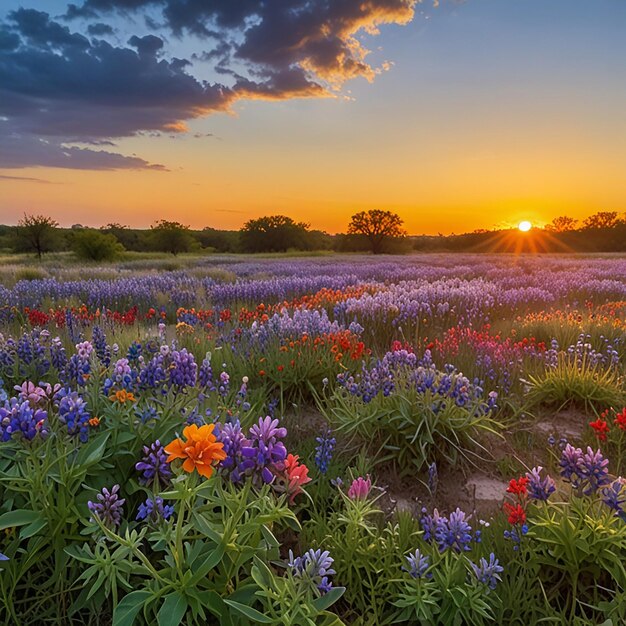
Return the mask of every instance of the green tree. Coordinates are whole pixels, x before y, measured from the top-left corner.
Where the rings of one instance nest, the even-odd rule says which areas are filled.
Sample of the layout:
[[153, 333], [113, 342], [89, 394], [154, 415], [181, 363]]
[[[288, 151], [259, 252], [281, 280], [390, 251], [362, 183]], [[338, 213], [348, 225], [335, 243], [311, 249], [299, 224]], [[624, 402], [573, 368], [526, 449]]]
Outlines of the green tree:
[[614, 211], [602, 211], [594, 214], [585, 219], [582, 226], [587, 229], [614, 228], [618, 223], [618, 212]]
[[351, 221], [348, 227], [348, 234], [353, 235], [361, 235], [367, 238], [372, 252], [377, 255], [383, 252], [384, 246], [388, 240], [406, 236], [406, 232], [403, 228], [403, 221], [400, 216], [390, 211], [380, 210], [372, 210], [359, 212], [352, 216]]
[[189, 227], [174, 221], [160, 220], [151, 227], [151, 232], [154, 248], [159, 251], [169, 252], [174, 255], [192, 250], [196, 242], [192, 235]]
[[34, 251], [40, 260], [43, 254], [51, 251], [55, 249], [58, 243], [58, 223], [50, 217], [39, 215], [25, 215], [18, 223], [16, 230], [18, 241], [26, 250]]
[[105, 233], [92, 229], [85, 229], [75, 234], [72, 243], [72, 248], [77, 256], [81, 259], [96, 261], [110, 261], [115, 260], [124, 250], [124, 248], [113, 234]]
[[560, 216], [553, 219], [550, 223], [546, 225], [545, 229], [549, 231], [558, 233], [570, 231], [575, 230], [578, 223], [578, 220], [568, 216]]
[[309, 225], [304, 223], [297, 223], [289, 217], [281, 215], [272, 215], [250, 220], [244, 225], [240, 232], [240, 240], [243, 251], [248, 252], [281, 252], [291, 248], [309, 250], [311, 243], [309, 237]]

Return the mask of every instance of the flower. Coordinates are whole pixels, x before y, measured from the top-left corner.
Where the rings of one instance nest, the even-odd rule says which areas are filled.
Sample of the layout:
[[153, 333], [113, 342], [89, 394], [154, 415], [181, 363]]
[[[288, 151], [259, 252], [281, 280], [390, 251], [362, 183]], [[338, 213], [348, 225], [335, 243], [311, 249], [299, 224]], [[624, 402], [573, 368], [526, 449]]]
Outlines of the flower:
[[586, 488], [583, 492], [586, 496], [596, 492], [599, 487], [609, 484], [611, 479], [608, 476], [608, 458], [606, 460], [599, 449], [594, 453], [591, 447], [588, 447], [586, 453], [582, 455], [580, 465], [580, 474], [587, 484]]
[[499, 565], [499, 561], [495, 557], [494, 553], [490, 553], [489, 562], [484, 558], [481, 558], [478, 565], [470, 561], [470, 564], [478, 581], [488, 586], [491, 590], [495, 589], [498, 581], [501, 581], [500, 573], [504, 571], [503, 567]]
[[527, 494], [527, 485], [530, 480], [526, 477], [521, 477], [518, 479], [512, 479], [510, 480], [508, 488], [506, 489], [507, 493], [523, 496]]
[[524, 509], [519, 503], [515, 505], [508, 503], [504, 503], [504, 509], [508, 516], [508, 521], [510, 525], [523, 524], [526, 522], [526, 514]]
[[626, 522], [626, 512], [624, 507], [626, 504], [626, 479], [619, 477], [611, 483], [611, 485], [602, 489], [603, 502], [612, 510], [615, 511], [615, 515], [622, 518]]
[[285, 470], [284, 470], [287, 482], [287, 491], [290, 495], [289, 501], [293, 502], [296, 496], [302, 492], [302, 485], [309, 483], [311, 479], [308, 475], [308, 467], [305, 465], [298, 462], [299, 457], [289, 453], [285, 461]]
[[353, 500], [362, 500], [366, 499], [370, 492], [372, 485], [371, 480], [369, 474], [368, 474], [366, 479], [359, 477], [353, 480], [352, 484], [348, 490], [348, 497]]
[[214, 424], [199, 427], [193, 424], [186, 427], [183, 431], [183, 435], [187, 440], [186, 442], [178, 438], [165, 447], [165, 451], [168, 455], [168, 463], [177, 458], [184, 459], [183, 468], [186, 472], [190, 473], [197, 470], [200, 475], [210, 478], [213, 472], [213, 464], [226, 458], [222, 443], [217, 441], [213, 433]]
[[332, 566], [334, 560], [330, 555], [329, 551], [315, 550], [311, 549], [300, 557], [294, 557], [293, 552], [289, 549], [289, 560], [288, 565], [291, 569], [292, 576], [309, 579], [315, 585], [322, 595], [326, 593], [333, 587], [328, 577], [336, 573]]
[[146, 520], [157, 522], [161, 519], [167, 520], [174, 514], [174, 505], [165, 505], [162, 498], [158, 496], [154, 499], [148, 497], [144, 503], [140, 504], [136, 518], [137, 521]]
[[419, 549], [416, 549], [415, 552], [405, 557], [408, 567], [402, 567], [402, 570], [407, 572], [415, 579], [420, 579], [424, 577], [428, 578], [432, 578], [432, 573], [426, 573], [430, 565], [429, 556], [422, 555]]
[[120, 499], [118, 495], [120, 487], [117, 483], [110, 491], [105, 486], [97, 496], [97, 502], [88, 501], [88, 507], [92, 514], [92, 522], [97, 518], [106, 526], [110, 528], [116, 528], [120, 525], [123, 511], [123, 505], [126, 499]]
[[548, 500], [549, 496], [554, 492], [556, 488], [554, 480], [547, 474], [543, 479], [540, 474], [543, 468], [540, 466], [533, 468], [530, 473], [526, 473], [527, 482], [529, 495], [532, 499], [544, 501]]
[[329, 465], [331, 461], [334, 448], [336, 444], [336, 439], [331, 436], [331, 430], [327, 430], [320, 436], [316, 437], [317, 447], [316, 445], [315, 463], [321, 474], [326, 474]]
[[609, 433], [609, 428], [607, 422], [599, 418], [596, 421], [589, 422], [589, 426], [594, 429], [597, 438], [601, 441], [606, 441], [607, 437], [607, 433]]
[[448, 548], [452, 548], [458, 552], [470, 550], [470, 544], [472, 540], [472, 529], [466, 518], [466, 513], [457, 507], [457, 509], [449, 515], [449, 518], [439, 517], [436, 523], [435, 532], [435, 539], [439, 546], [440, 551], [444, 551]]
[[142, 473], [139, 481], [148, 487], [154, 483], [160, 487], [169, 485], [173, 473], [167, 460], [167, 455], [164, 446], [157, 440], [149, 446], [143, 446], [144, 457], [135, 466], [136, 470]]
[[118, 402], [122, 404], [129, 402], [136, 402], [136, 398], [132, 392], [128, 392], [126, 389], [122, 389], [115, 392], [108, 397], [113, 402]]
[[616, 414], [616, 418], [614, 422], [618, 427], [618, 428], [622, 430], [626, 430], [626, 407], [618, 414]]

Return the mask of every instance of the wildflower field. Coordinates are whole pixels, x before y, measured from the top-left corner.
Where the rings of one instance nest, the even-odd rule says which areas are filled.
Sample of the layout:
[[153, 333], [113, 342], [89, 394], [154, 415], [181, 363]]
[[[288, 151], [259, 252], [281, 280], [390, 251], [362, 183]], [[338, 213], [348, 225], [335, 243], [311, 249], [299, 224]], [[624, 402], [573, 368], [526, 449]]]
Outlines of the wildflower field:
[[0, 623], [15, 625], [306, 625], [463, 624], [616, 626], [626, 623], [626, 358], [626, 259], [615, 256], [418, 255], [397, 258], [345, 256], [294, 258], [209, 257], [178, 261], [178, 268], [153, 270], [150, 261], [80, 268], [52, 263], [37, 271], [5, 265], [0, 279]]

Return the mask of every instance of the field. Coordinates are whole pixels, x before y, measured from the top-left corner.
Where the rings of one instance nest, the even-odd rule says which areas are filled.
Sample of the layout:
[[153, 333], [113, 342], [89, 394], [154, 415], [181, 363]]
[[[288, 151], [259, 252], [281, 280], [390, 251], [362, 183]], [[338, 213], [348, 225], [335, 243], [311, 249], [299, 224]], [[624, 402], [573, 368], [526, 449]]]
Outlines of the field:
[[459, 255], [272, 257], [221, 256], [139, 257], [115, 265], [78, 267], [62, 255], [37, 265], [18, 255], [3, 260], [0, 284], [0, 623], [18, 625], [247, 624], [305, 624], [577, 625], [626, 623], [626, 482], [626, 302], [626, 258], [617, 256]]

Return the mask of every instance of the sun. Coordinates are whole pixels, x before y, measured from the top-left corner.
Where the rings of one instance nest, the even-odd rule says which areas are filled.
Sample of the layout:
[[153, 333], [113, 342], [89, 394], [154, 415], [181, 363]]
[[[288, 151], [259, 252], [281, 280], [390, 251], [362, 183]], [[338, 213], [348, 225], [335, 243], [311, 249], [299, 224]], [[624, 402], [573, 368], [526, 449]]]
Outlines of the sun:
[[532, 227], [532, 223], [529, 221], [523, 220], [525, 221], [521, 221], [518, 225], [518, 229], [523, 232], [528, 232]]

